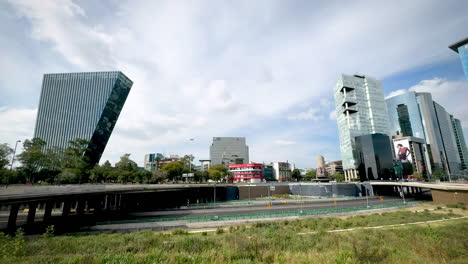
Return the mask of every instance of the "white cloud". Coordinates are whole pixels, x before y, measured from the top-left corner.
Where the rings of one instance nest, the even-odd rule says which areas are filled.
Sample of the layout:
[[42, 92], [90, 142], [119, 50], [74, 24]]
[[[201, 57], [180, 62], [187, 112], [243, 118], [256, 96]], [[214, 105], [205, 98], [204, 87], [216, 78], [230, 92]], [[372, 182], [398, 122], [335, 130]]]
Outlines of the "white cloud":
[[293, 145], [297, 143], [295, 141], [287, 140], [275, 140], [273, 143], [277, 145], [287, 146], [288, 145]]
[[405, 89], [398, 89], [400, 90], [396, 90], [389, 93], [385, 98], [386, 99], [388, 99], [392, 97], [406, 93], [409, 90]]
[[14, 109], [0, 108], [0, 136], [2, 143], [6, 143], [10, 145], [10, 147], [14, 147], [16, 141], [19, 140], [24, 141], [25, 139], [29, 139], [33, 137], [36, 117], [37, 109]]
[[330, 112], [329, 115], [329, 119], [332, 120], [336, 120], [337, 116], [336, 115], [336, 111], [334, 110]]
[[[308, 111], [288, 116], [288, 120], [324, 120], [333, 117], [328, 108], [333, 104], [328, 99], [339, 73], [353, 73], [358, 71], [381, 79], [387, 76], [423, 65], [444, 61], [455, 56], [447, 47], [447, 40], [466, 34], [464, 27], [468, 21], [462, 8], [436, 1], [423, 3], [418, 1], [386, 2], [379, 1], [319, 4], [306, 2], [297, 6], [287, 2], [257, 1], [229, 3], [225, 2], [131, 1], [93, 2], [92, 7], [78, 1], [64, 0], [37, 1], [9, 0], [10, 5], [22, 19], [10, 20], [4, 25], [12, 25], [11, 38], [18, 32], [31, 32], [31, 41], [38, 44], [42, 51], [52, 50], [57, 58], [39, 59], [40, 63], [26, 56], [9, 56], [8, 63], [15, 62], [29, 72], [20, 78], [35, 78], [21, 86], [33, 85], [45, 71], [50, 69], [66, 71], [72, 69], [87, 71], [116, 69], [122, 71], [135, 82], [103, 157], [115, 161], [122, 153], [131, 152], [138, 162], [146, 151], [195, 152], [202, 158], [207, 157], [210, 138], [215, 135], [243, 134], [253, 137], [252, 127], [270, 144], [278, 138], [277, 130], [270, 129], [267, 120], [277, 122], [294, 108], [300, 105]], [[2, 59], [7, 54], [24, 54], [30, 49], [18, 41], [0, 52]], [[254, 160], [263, 159], [269, 147], [267, 143], [258, 145], [259, 151], [252, 150]], [[98, 9], [109, 5], [115, 13]], [[187, 138], [198, 138], [194, 144], [187, 144]], [[321, 141], [320, 137], [304, 139], [310, 141]], [[312, 147], [318, 145], [301, 143], [296, 145]], [[41, 86], [37, 82], [35, 95]], [[0, 62], [0, 68], [8, 67]], [[0, 89], [6, 89], [3, 85], [0, 81]], [[309, 108], [311, 102], [318, 102]]]

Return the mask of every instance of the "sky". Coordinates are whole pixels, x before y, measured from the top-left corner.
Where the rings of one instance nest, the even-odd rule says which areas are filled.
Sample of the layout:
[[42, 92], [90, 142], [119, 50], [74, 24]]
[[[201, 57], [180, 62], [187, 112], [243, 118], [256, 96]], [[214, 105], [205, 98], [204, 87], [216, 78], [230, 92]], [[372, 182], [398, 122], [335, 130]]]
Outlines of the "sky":
[[364, 74], [382, 80], [386, 96], [409, 90], [432, 92], [434, 99], [462, 121], [466, 136], [468, 131], [468, 87], [458, 55], [447, 46], [467, 36], [468, 2], [455, 0], [369, 1], [286, 1], [277, 0], [235, 1], [202, 0], [198, 1], [62, 0], [0, 0], [0, 143], [7, 143], [13, 147], [16, 141], [33, 137], [43, 73], [52, 73], [120, 70], [134, 83], [100, 163], [108, 160], [115, 164], [125, 152], [142, 167], [145, 153], [193, 154], [196, 160], [209, 158], [209, 148], [213, 137], [229, 136], [246, 137], [252, 162], [288, 161], [301, 168], [315, 167], [316, 156], [322, 154], [327, 161], [340, 159], [338, 132], [334, 113], [333, 88], [340, 74]]

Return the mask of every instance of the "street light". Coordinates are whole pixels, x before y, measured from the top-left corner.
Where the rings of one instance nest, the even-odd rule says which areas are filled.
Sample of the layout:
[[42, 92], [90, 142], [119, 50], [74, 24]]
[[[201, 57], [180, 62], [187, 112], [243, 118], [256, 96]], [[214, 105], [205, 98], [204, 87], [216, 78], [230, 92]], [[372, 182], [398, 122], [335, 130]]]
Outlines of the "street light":
[[[12, 169], [14, 161], [17, 148], [18, 143], [22, 141], [21, 140], [17, 140], [15, 144], [15, 147], [14, 152], [12, 158], [12, 160], [10, 166], [10, 171], [12, 171]], [[8, 173], [7, 182], [6, 186], [8, 186], [9, 182], [10, 173], [9, 175]]]

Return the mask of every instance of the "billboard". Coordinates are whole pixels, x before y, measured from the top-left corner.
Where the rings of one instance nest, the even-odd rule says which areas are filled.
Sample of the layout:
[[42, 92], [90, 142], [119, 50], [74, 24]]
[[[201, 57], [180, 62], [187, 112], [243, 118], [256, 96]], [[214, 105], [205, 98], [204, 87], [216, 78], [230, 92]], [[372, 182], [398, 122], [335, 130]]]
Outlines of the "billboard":
[[413, 158], [411, 154], [409, 139], [394, 139], [393, 142], [394, 149], [396, 158], [403, 163], [411, 163], [413, 162]]

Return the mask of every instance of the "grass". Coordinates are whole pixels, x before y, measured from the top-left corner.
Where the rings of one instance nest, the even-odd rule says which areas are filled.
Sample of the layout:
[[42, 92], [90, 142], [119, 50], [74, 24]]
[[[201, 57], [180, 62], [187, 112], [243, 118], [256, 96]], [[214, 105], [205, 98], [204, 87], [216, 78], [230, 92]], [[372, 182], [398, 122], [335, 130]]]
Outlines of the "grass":
[[[372, 230], [359, 230], [350, 232], [330, 233], [325, 231], [336, 229], [406, 223], [457, 217], [455, 213], [421, 211], [423, 212], [400, 211], [343, 218], [319, 218], [254, 224], [249, 228], [243, 225], [229, 227], [225, 230], [218, 228], [215, 232], [191, 234], [183, 230], [168, 232], [138, 232], [126, 234], [78, 234], [55, 236], [24, 237], [20, 234], [17, 238], [0, 237], [0, 263], [224, 263], [444, 263], [465, 263], [468, 258], [468, 221], [463, 219], [427, 224]], [[317, 231], [313, 234], [298, 235], [298, 232]]]

